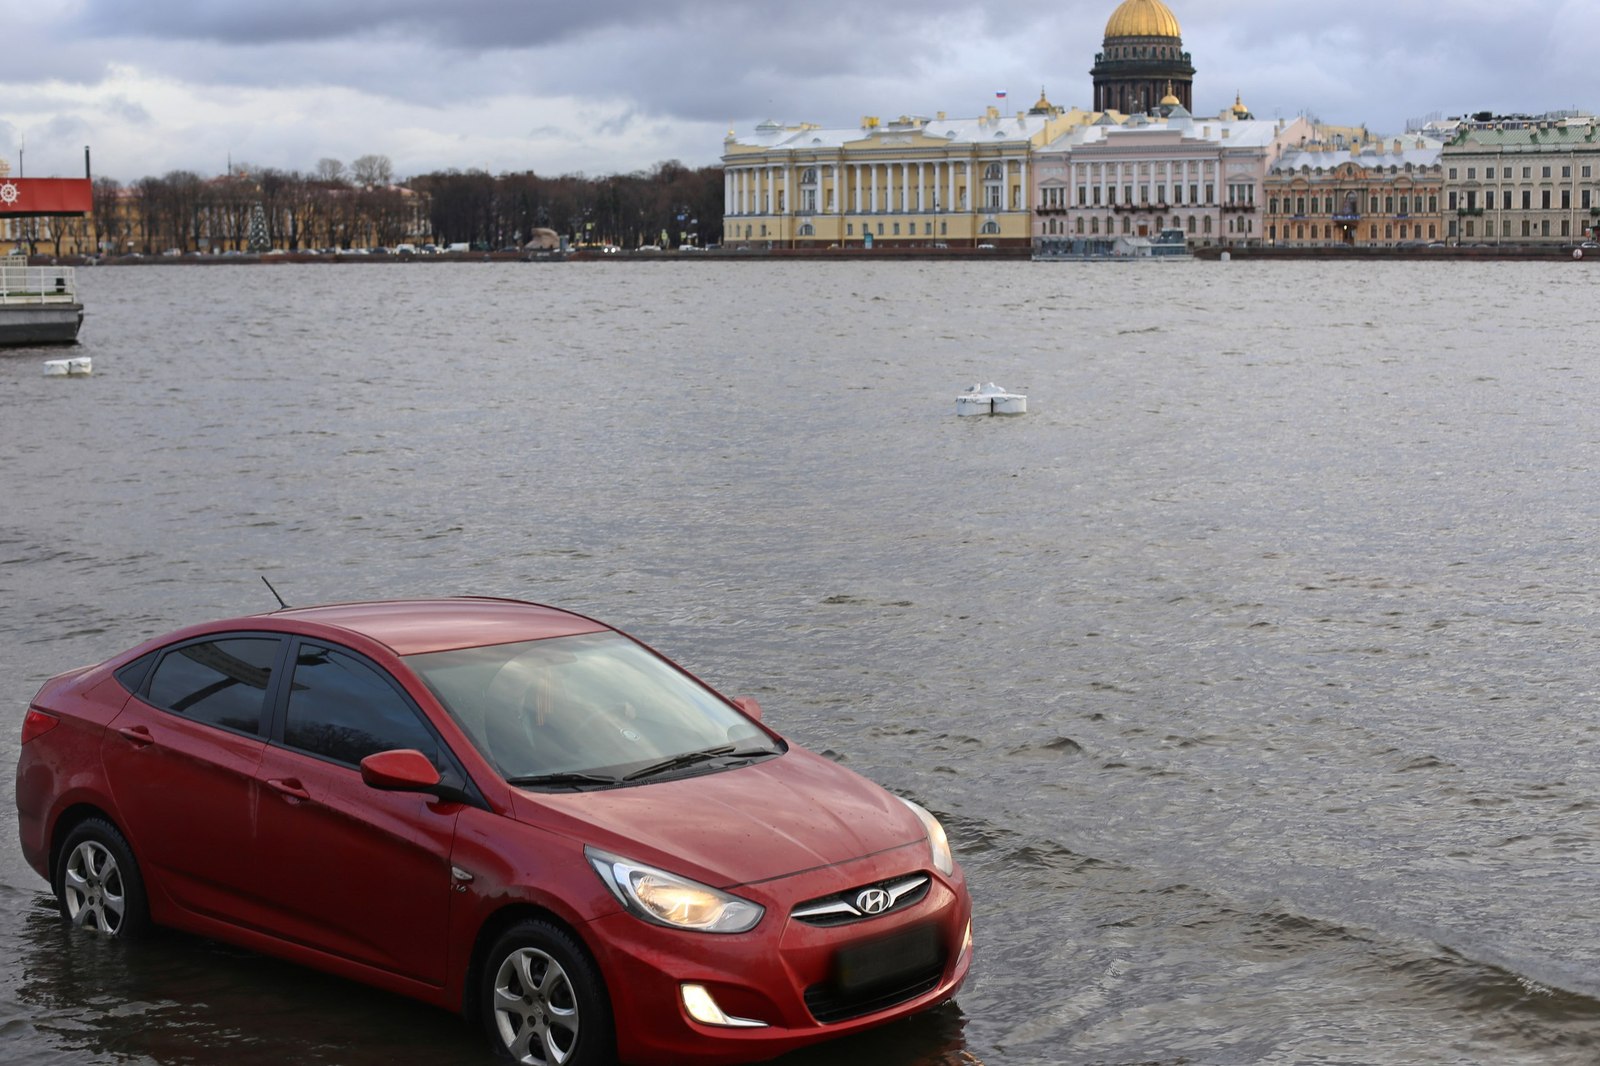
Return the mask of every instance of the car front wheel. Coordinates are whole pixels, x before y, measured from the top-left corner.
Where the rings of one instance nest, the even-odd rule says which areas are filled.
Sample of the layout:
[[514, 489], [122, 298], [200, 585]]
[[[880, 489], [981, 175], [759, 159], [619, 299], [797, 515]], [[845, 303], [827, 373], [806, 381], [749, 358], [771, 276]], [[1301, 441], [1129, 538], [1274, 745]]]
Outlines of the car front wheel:
[[146, 931], [149, 923], [146, 899], [141, 875], [131, 850], [121, 833], [105, 819], [91, 818], [74, 828], [63, 845], [55, 873], [55, 892], [62, 915], [72, 923], [111, 937], [135, 937]]
[[608, 997], [596, 966], [582, 945], [564, 930], [547, 922], [529, 919], [518, 923], [501, 935], [487, 957], [482, 975], [481, 1003], [485, 1028], [496, 1052], [524, 1066], [608, 1066], [615, 1061], [615, 1039]]

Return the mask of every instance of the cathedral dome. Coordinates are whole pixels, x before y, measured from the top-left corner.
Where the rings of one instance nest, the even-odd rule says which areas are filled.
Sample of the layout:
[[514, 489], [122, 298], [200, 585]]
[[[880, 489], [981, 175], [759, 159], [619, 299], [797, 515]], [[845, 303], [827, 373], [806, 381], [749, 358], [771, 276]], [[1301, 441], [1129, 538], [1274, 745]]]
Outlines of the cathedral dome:
[[1106, 26], [1105, 36], [1107, 40], [1122, 37], [1155, 37], [1182, 38], [1178, 21], [1167, 6], [1159, 0], [1124, 0], [1111, 16]]

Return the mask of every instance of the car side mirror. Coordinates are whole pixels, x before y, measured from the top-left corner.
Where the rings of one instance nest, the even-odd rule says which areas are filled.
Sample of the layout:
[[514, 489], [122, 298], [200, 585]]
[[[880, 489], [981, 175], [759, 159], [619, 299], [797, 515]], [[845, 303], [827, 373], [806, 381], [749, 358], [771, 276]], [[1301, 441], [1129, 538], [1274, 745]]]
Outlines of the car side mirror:
[[760, 705], [754, 697], [735, 697], [731, 703], [754, 721], [761, 721], [763, 713]]
[[417, 750], [404, 749], [379, 752], [368, 756], [361, 761], [360, 767], [364, 783], [377, 790], [409, 792], [432, 792], [438, 789], [442, 778], [431, 761]]

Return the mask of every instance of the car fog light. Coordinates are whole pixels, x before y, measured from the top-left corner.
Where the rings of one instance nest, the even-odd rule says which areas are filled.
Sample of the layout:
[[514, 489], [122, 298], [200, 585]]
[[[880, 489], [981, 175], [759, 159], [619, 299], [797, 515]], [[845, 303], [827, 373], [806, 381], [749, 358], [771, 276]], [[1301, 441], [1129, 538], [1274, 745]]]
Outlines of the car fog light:
[[723, 1011], [706, 988], [698, 984], [686, 983], [681, 986], [681, 995], [685, 1009], [693, 1019], [703, 1024], [722, 1027], [743, 1028], [767, 1027], [767, 1023], [755, 1020], [729, 1016]]

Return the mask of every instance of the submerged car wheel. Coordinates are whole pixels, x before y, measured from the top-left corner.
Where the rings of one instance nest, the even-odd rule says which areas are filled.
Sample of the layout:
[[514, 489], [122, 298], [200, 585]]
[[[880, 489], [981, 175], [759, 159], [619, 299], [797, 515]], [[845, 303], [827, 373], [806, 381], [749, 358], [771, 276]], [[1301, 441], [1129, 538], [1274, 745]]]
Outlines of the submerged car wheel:
[[581, 945], [567, 932], [544, 921], [526, 920], [511, 927], [497, 940], [484, 965], [481, 1000], [485, 1028], [496, 1051], [524, 1066], [600, 1066], [614, 1061], [614, 1035], [609, 1001], [595, 964]]
[[148, 928], [148, 915], [142, 877], [127, 842], [116, 828], [103, 819], [92, 818], [77, 826], [67, 837], [57, 864], [55, 890], [62, 916], [74, 924], [112, 937], [134, 937]]

